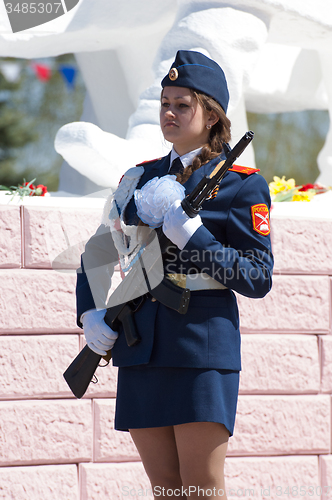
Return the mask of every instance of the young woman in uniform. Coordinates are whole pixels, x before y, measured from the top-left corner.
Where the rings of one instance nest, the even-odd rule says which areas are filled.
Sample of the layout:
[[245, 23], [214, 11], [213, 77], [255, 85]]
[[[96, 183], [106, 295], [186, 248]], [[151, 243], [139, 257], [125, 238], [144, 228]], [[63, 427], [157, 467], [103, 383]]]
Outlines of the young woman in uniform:
[[[271, 251], [269, 218], [270, 198], [267, 184], [255, 169], [233, 166], [209, 199], [205, 201], [199, 215], [190, 219], [180, 206], [181, 198], [192, 191], [205, 174], [209, 174], [225, 156], [222, 145], [230, 140], [230, 120], [226, 117], [229, 95], [224, 72], [217, 63], [198, 52], [179, 50], [169, 72], [162, 81], [160, 124], [165, 139], [173, 144], [170, 154], [163, 158], [143, 163], [125, 174], [114, 197], [109, 220], [115, 205], [127, 243], [133, 236], [132, 228], [140, 227], [143, 223], [151, 227], [160, 226], [172, 245], [163, 257], [164, 274], [179, 286], [192, 290], [187, 314], [182, 314], [148, 297], [135, 315], [135, 321], [141, 340], [137, 345], [129, 347], [121, 330], [114, 332], [104, 323], [106, 308], [96, 308], [84, 268], [79, 272], [77, 288], [78, 322], [83, 328], [89, 348], [102, 355], [112, 348], [113, 365], [119, 366], [115, 429], [129, 431], [141, 457], [156, 498], [226, 498], [223, 469], [228, 440], [233, 433], [238, 395], [239, 373], [241, 368], [239, 320], [235, 292], [253, 298], [261, 298], [270, 291], [273, 262]], [[176, 181], [184, 187], [174, 202], [168, 194], [176, 191]], [[168, 177], [179, 169], [178, 178]], [[160, 206], [166, 207], [161, 217]]]

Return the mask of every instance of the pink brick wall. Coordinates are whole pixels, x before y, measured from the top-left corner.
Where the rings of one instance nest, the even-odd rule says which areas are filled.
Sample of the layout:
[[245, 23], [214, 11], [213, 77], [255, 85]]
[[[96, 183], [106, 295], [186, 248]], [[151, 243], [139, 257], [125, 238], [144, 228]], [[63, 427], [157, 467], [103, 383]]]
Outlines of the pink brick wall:
[[[91, 500], [152, 498], [148, 480], [129, 434], [114, 431], [113, 423], [117, 373], [115, 368], [98, 369], [99, 384], [91, 386], [83, 400], [75, 400], [63, 379], [62, 373], [84, 344], [81, 330], [75, 325], [75, 271], [85, 241], [98, 226], [101, 209], [42, 207], [35, 205], [0, 207], [0, 498], [20, 500]], [[243, 367], [235, 432], [229, 443], [226, 471], [228, 497], [252, 497], [268, 500], [298, 498], [332, 499], [331, 409], [332, 375], [331, 297], [332, 260], [330, 256], [332, 245], [331, 221], [275, 218], [273, 222], [273, 245], [276, 263], [273, 290], [266, 298], [253, 301], [239, 296], [242, 330]], [[54, 258], [63, 270], [54, 270]]]

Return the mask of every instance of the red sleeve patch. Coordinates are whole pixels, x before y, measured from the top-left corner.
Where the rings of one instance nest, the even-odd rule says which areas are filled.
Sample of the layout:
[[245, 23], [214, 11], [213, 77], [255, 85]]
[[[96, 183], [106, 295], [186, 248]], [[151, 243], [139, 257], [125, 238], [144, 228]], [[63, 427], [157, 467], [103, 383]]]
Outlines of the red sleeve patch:
[[268, 208], [266, 204], [260, 203], [262, 204], [257, 204], [251, 207], [252, 220], [253, 224], [253, 229], [259, 233], [266, 236], [270, 233], [270, 227], [269, 212]]
[[249, 167], [241, 166], [237, 165], [233, 165], [229, 170], [230, 171], [234, 171], [236, 172], [245, 174], [250, 175], [256, 172], [258, 172], [261, 170]]

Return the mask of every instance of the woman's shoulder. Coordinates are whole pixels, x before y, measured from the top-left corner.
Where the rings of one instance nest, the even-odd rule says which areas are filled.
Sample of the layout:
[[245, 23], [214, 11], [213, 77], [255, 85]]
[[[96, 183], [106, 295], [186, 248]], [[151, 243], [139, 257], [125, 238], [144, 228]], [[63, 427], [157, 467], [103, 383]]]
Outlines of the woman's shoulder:
[[120, 179], [119, 184], [119, 186], [124, 184], [128, 181], [132, 181], [140, 178], [146, 170], [149, 170], [149, 167], [153, 167], [157, 162], [163, 159], [162, 157], [151, 160], [146, 160], [135, 165], [137, 166], [132, 167], [125, 172]]
[[233, 195], [232, 202], [234, 206], [250, 204], [253, 205], [258, 202], [263, 202], [269, 206], [271, 202], [270, 197], [269, 187], [267, 182], [263, 176], [259, 174], [259, 169], [256, 169], [248, 167], [242, 167], [230, 171], [230, 177], [232, 174], [232, 179], [230, 179], [230, 188]]
[[260, 171], [261, 170], [256, 168], [238, 165], [233, 165], [229, 170], [229, 171], [236, 172], [240, 174], [244, 174], [244, 176], [246, 176], [251, 175]]
[[244, 166], [237, 165], [233, 165], [228, 172], [234, 172], [233, 183], [236, 179], [238, 182], [238, 187], [240, 190], [244, 184], [250, 186], [255, 185], [259, 186], [263, 189], [267, 189], [268, 191], [268, 186], [267, 182], [261, 174], [259, 174], [260, 170], [256, 168]]
[[146, 160], [142, 162], [137, 164], [136, 167], [138, 167], [143, 166], [143, 167], [154, 164], [159, 161], [166, 157], [160, 157], [155, 159]]

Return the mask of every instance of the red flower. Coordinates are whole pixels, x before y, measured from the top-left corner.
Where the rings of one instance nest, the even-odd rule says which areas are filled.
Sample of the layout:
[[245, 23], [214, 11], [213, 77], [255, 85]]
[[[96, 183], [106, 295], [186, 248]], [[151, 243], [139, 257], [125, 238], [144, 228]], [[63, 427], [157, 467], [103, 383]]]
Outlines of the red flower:
[[47, 187], [41, 184], [39, 186], [38, 184], [35, 190], [35, 192], [34, 194], [38, 196], [44, 196], [47, 192]]
[[309, 190], [310, 189], [315, 189], [316, 187], [316, 185], [315, 184], [311, 184], [309, 183], [304, 185], [297, 191], [302, 191], [304, 192]]
[[35, 193], [36, 186], [28, 182], [26, 182], [22, 185], [25, 186], [30, 187], [28, 188], [32, 190], [31, 191], [29, 195], [29, 196], [33, 196]]
[[302, 186], [303, 187], [298, 190], [301, 191], [307, 191], [311, 189], [315, 190], [316, 194], [320, 194], [326, 192], [328, 188], [325, 187], [318, 183], [312, 184], [309, 183]]

